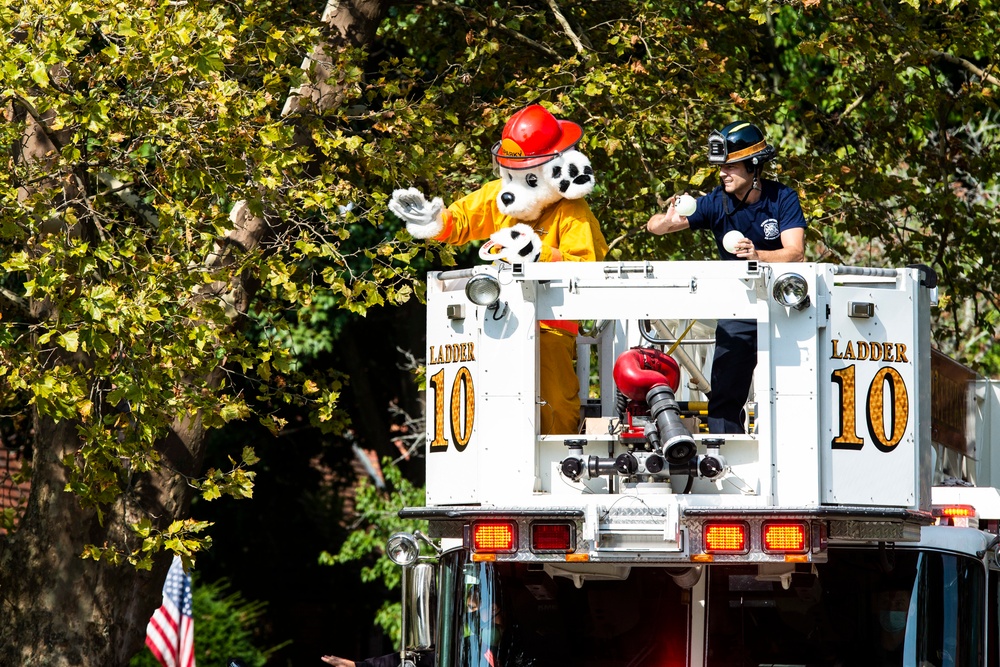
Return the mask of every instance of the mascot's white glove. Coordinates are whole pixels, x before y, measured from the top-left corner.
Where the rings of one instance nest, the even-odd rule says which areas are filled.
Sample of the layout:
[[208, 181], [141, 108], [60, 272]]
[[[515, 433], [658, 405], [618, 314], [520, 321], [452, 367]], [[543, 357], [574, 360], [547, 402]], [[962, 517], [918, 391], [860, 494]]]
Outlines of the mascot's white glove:
[[593, 191], [595, 183], [594, 172], [589, 159], [577, 150], [571, 150], [564, 153], [547, 164], [549, 178], [565, 199], [579, 199], [588, 195]]
[[421, 239], [433, 238], [439, 235], [443, 229], [442, 213], [445, 207], [441, 198], [435, 198], [428, 202], [420, 191], [415, 188], [395, 190], [387, 207], [402, 220], [406, 223], [406, 229], [414, 238]]
[[479, 251], [480, 258], [486, 261], [503, 260], [510, 263], [529, 263], [538, 261], [541, 253], [542, 243], [541, 239], [531, 226], [523, 223], [518, 223], [511, 227], [501, 229], [491, 234], [488, 241], [482, 245]]

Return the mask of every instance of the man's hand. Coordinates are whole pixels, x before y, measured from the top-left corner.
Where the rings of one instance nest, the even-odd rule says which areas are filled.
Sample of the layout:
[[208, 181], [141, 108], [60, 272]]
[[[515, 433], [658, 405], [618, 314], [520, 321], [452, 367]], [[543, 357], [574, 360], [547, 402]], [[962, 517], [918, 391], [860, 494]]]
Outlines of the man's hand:
[[432, 238], [438, 235], [443, 229], [442, 213], [444, 209], [443, 201], [438, 197], [428, 202], [420, 191], [415, 188], [394, 190], [388, 206], [391, 211], [406, 223], [407, 230], [414, 238], [423, 239]]
[[657, 213], [650, 217], [646, 226], [647, 231], [656, 235], [660, 235], [677, 231], [688, 229], [690, 225], [686, 217], [680, 215], [676, 208], [675, 201], [676, 198], [671, 198], [667, 210], [663, 213]]
[[746, 260], [760, 260], [761, 258], [758, 254], [753, 242], [744, 236], [733, 244], [733, 254], [737, 256], [738, 258]]
[[805, 228], [792, 228], [781, 232], [780, 236], [782, 247], [776, 250], [760, 250], [755, 248], [752, 242], [747, 240], [748, 247], [744, 247], [742, 253], [734, 253], [742, 259], [755, 259], [761, 261], [773, 263], [780, 262], [800, 262], [804, 261]]
[[355, 662], [350, 660], [330, 655], [321, 657], [324, 663], [338, 667], [356, 667]]

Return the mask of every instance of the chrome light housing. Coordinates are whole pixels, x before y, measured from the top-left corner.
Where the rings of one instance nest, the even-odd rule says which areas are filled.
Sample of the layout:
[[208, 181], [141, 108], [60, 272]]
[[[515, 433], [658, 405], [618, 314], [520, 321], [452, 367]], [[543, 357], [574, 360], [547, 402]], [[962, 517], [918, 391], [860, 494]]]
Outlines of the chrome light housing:
[[465, 289], [465, 293], [468, 299], [476, 305], [489, 307], [498, 301], [500, 294], [500, 283], [496, 276], [485, 273], [480, 273], [471, 277], [467, 283]]
[[410, 565], [416, 561], [419, 555], [419, 546], [415, 537], [408, 533], [397, 532], [391, 535], [387, 542], [386, 552], [392, 562], [398, 565], [405, 566]]
[[801, 311], [810, 305], [810, 299], [807, 282], [801, 275], [794, 273], [786, 273], [776, 279], [773, 286], [772, 293], [775, 300], [782, 305]]

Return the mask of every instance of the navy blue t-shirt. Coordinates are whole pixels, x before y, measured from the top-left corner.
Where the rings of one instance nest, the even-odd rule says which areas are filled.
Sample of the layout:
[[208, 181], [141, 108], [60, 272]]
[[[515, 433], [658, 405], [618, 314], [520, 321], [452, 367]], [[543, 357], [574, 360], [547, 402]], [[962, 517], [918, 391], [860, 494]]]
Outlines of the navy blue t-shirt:
[[737, 260], [742, 259], [722, 248], [722, 239], [727, 232], [736, 229], [753, 242], [755, 248], [762, 250], [777, 250], [783, 248], [780, 237], [782, 231], [807, 226], [796, 191], [775, 181], [761, 180], [761, 198], [756, 202], [739, 208], [739, 199], [727, 194], [722, 186], [716, 187], [713, 191], [697, 200], [697, 210], [686, 218], [692, 229], [708, 229], [713, 233], [721, 258], [725, 260]]

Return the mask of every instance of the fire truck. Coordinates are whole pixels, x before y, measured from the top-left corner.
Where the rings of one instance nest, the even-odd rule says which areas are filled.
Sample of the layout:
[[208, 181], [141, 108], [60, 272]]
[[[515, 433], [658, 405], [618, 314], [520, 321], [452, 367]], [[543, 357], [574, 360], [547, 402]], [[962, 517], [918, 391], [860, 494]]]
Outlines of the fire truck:
[[[404, 571], [402, 661], [449, 667], [581, 666], [586, 667], [718, 667], [898, 665], [925, 667], [1000, 665], [1000, 386], [932, 349], [930, 316], [937, 299], [936, 276], [925, 266], [890, 269], [808, 263], [636, 262], [505, 264], [431, 273], [427, 282], [426, 504], [402, 510], [403, 517], [426, 520], [427, 532], [393, 534], [386, 549]], [[717, 322], [725, 318], [757, 321], [757, 362], [745, 411], [745, 434], [709, 434], [704, 424]], [[576, 366], [581, 398], [581, 428], [573, 434], [540, 434], [539, 322], [547, 319], [579, 322]]]

